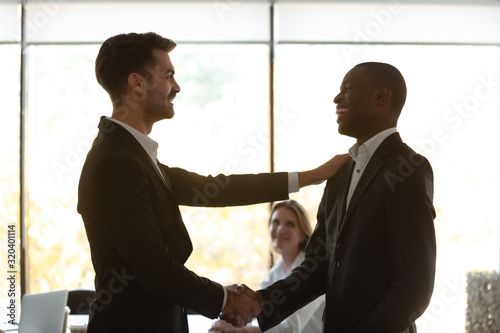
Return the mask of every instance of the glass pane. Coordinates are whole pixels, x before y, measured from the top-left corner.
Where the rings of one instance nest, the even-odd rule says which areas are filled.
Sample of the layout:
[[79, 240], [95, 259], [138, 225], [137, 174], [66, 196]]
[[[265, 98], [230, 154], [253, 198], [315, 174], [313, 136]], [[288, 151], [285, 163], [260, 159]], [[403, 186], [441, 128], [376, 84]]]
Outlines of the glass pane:
[[68, 288], [93, 287], [94, 272], [91, 264], [88, 244], [82, 220], [76, 209], [78, 180], [85, 157], [97, 133], [97, 124], [100, 115], [109, 110], [109, 99], [96, 81], [94, 74], [94, 63], [98, 46], [31, 46], [29, 50], [29, 107], [27, 115], [26, 204], [27, 237], [29, 264], [29, 292], [42, 292]]
[[[106, 94], [95, 80], [93, 67], [99, 46], [39, 46], [30, 48], [30, 96], [28, 152], [28, 188], [30, 279], [30, 291], [35, 292], [59, 288], [92, 287], [94, 274], [90, 261], [88, 246], [82, 221], [76, 210], [76, 189], [83, 161], [96, 134], [96, 128], [100, 115], [111, 115], [111, 108]], [[159, 160], [171, 166], [179, 166], [202, 174], [221, 173], [266, 172], [269, 165], [269, 152], [265, 137], [268, 126], [268, 47], [261, 45], [246, 45], [234, 46], [208, 45], [202, 46], [180, 45], [171, 53], [181, 91], [176, 100], [176, 115], [174, 119], [157, 124], [150, 136], [160, 143]], [[218, 209], [183, 208], [184, 219], [193, 241], [195, 250], [187, 265], [200, 274], [226, 284], [243, 281], [255, 287], [267, 271], [268, 261], [263, 259], [268, 253], [267, 230], [268, 205], [257, 205], [249, 207]], [[255, 227], [254, 221], [260, 221], [262, 227]], [[255, 145], [255, 137], [262, 139]]]
[[20, 29], [21, 25], [20, 16], [20, 9], [19, 0], [3, 0], [0, 4], [0, 41], [12, 42], [13, 41], [20, 41]]
[[[337, 94], [345, 73], [358, 63], [366, 61], [381, 61], [390, 63], [399, 68], [405, 77], [408, 88], [408, 97], [398, 127], [404, 140], [412, 147], [426, 156], [433, 166], [435, 179], [435, 193], [434, 204], [438, 215], [435, 221], [438, 244], [437, 270], [435, 290], [429, 308], [418, 321], [419, 332], [463, 332], [465, 323], [466, 293], [466, 272], [474, 270], [499, 270], [499, 174], [500, 146], [499, 115], [500, 111], [499, 76], [500, 47], [421, 46], [283, 45], [278, 47], [276, 97], [277, 109], [287, 113], [289, 119], [276, 139], [276, 164], [279, 169], [300, 169], [313, 166], [336, 154], [346, 152], [355, 140], [338, 135], [333, 99]], [[311, 216], [315, 215], [323, 186], [302, 190], [295, 198], [308, 206]], [[353, 47], [359, 52], [346, 58], [345, 49]]]
[[[20, 283], [20, 227], [19, 223], [20, 205], [19, 197], [20, 189], [19, 175], [20, 123], [20, 84], [19, 80], [20, 54], [20, 48], [16, 45], [0, 45], [0, 69], [4, 79], [0, 81], [0, 91], [2, 91], [2, 101], [0, 129], [0, 142], [2, 142], [2, 153], [0, 157], [0, 238], [2, 252], [0, 256], [2, 263], [1, 267], [4, 268], [0, 282], [0, 305], [2, 309], [2, 323], [13, 318], [6, 318], [13, 312], [9, 308], [12, 300], [17, 308], [13, 313], [19, 320]], [[15, 279], [10, 279], [13, 274]], [[6, 273], [11, 271], [17, 273]]]
[[[268, 45], [189, 45], [181, 44], [171, 54], [181, 92], [177, 95], [175, 105], [176, 114], [173, 119], [163, 121], [155, 125], [150, 136], [160, 143], [159, 160], [168, 165], [181, 167], [202, 174], [220, 174], [269, 172], [269, 86]], [[187, 263], [188, 267], [200, 274], [226, 284], [242, 281], [256, 288], [268, 269], [268, 259], [269, 239], [267, 230], [268, 204], [247, 207], [214, 209], [192, 208], [182, 207], [183, 218], [194, 244], [194, 251]]]
[[[27, 42], [67, 41], [71, 42], [102, 41], [111, 36], [120, 33], [153, 31], [176, 41], [260, 41], [269, 39], [269, 7], [264, 3], [250, 3], [241, 1], [169, 2], [130, 2], [125, 5], [117, 1], [91, 2], [86, 4], [71, 2], [44, 2], [38, 3], [31, 3], [26, 6], [27, 21], [32, 23], [27, 32]], [[92, 24], [88, 24], [88, 17], [92, 17]]]
[[[414, 1], [365, 1], [316, 1], [312, 2], [298, 1], [279, 1], [279, 41], [306, 41], [391, 42], [484, 43], [499, 43], [500, 19], [500, 4], [496, 1], [469, 2], [469, 4], [461, 4], [456, 1], [445, 3], [438, 1], [425, 3]], [[421, 24], [424, 19], [426, 24]]]
[[159, 154], [166, 160], [200, 173], [230, 172], [235, 173], [268, 171], [269, 141], [269, 91], [268, 46], [264, 45], [192, 45], [180, 44], [170, 55], [176, 71], [176, 79], [182, 89], [175, 99], [176, 109], [175, 118], [156, 123], [150, 136], [158, 140], [161, 147]]

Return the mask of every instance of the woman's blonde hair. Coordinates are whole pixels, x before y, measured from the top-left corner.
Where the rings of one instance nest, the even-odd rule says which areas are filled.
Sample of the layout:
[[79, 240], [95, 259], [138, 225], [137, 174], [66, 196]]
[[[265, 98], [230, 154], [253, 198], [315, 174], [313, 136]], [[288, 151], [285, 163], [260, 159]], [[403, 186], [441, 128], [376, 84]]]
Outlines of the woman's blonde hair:
[[288, 200], [275, 203], [272, 208], [272, 210], [268, 222], [270, 226], [272, 222], [272, 217], [275, 211], [279, 208], [283, 207], [288, 209], [294, 213], [297, 219], [300, 230], [304, 233], [305, 237], [304, 241], [299, 244], [300, 251], [303, 251], [312, 233], [312, 228], [305, 210], [304, 207], [294, 200]]

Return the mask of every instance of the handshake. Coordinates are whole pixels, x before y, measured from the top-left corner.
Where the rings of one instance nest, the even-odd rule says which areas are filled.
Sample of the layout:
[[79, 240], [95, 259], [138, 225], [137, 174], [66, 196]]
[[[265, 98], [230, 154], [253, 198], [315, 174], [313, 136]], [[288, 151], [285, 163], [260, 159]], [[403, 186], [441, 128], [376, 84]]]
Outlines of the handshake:
[[261, 295], [243, 284], [239, 285], [233, 284], [225, 287], [227, 291], [227, 297], [225, 305], [220, 315], [220, 319], [225, 321], [236, 327], [241, 327], [245, 326], [253, 320], [261, 311], [263, 304], [263, 299]]

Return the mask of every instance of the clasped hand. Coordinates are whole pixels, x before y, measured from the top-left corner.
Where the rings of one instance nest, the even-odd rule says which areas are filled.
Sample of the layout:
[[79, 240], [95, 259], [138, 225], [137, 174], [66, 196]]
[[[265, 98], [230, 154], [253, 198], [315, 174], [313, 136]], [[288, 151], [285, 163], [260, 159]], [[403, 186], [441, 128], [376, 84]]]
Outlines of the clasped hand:
[[246, 325], [251, 322], [253, 318], [257, 316], [260, 312], [262, 299], [261, 295], [255, 292], [243, 284], [239, 285], [233, 284], [225, 287], [227, 291], [227, 296], [226, 303], [219, 318], [237, 327], [241, 327]]

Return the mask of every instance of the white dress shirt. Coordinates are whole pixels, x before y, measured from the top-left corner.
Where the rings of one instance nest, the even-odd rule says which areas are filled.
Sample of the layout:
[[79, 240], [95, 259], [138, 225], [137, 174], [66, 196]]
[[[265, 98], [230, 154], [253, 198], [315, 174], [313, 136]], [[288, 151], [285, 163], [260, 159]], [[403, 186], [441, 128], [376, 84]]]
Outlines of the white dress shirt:
[[106, 117], [106, 119], [118, 124], [124, 128], [134, 136], [134, 137], [140, 144], [146, 152], [151, 159], [158, 171], [160, 176], [163, 178], [163, 176], [157, 163], [158, 163], [157, 156], [157, 152], [159, 145], [157, 142], [142, 133], [134, 128], [116, 119], [110, 117]]
[[355, 164], [354, 170], [352, 176], [346, 203], [346, 210], [348, 207], [351, 199], [355, 189], [363, 173], [366, 166], [373, 155], [382, 142], [390, 135], [397, 132], [397, 128], [393, 127], [380, 132], [365, 142], [359, 147], [357, 143], [349, 149], [349, 153]]

